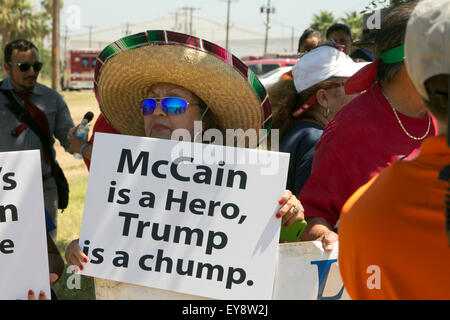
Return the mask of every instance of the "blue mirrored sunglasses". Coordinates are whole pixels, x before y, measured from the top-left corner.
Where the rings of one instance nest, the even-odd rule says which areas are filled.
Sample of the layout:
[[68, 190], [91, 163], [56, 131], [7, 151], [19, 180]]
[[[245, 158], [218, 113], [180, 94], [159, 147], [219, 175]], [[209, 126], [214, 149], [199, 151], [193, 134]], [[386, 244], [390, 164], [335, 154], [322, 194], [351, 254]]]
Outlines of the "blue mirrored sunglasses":
[[8, 65], [14, 66], [18, 66], [19, 70], [22, 72], [26, 72], [32, 67], [35, 72], [39, 72], [42, 68], [43, 67], [43, 63], [38, 61], [37, 62], [31, 63], [12, 62], [8, 62]]
[[141, 102], [141, 114], [145, 116], [153, 113], [156, 107], [159, 102], [161, 103], [161, 107], [164, 112], [168, 114], [180, 114], [185, 112], [189, 103], [185, 99], [177, 97], [167, 97], [163, 98], [150, 98], [146, 99]]

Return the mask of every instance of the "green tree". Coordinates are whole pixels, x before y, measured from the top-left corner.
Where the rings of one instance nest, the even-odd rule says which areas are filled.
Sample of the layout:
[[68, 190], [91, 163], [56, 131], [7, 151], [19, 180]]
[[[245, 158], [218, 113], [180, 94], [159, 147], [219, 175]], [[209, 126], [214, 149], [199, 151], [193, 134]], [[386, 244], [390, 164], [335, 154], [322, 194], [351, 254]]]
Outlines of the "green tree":
[[[51, 73], [51, 51], [44, 47], [45, 38], [51, 35], [52, 27], [52, 6], [53, 0], [42, 0], [41, 4], [43, 11], [35, 13], [33, 4], [28, 0], [0, 0], [0, 37], [1, 49], [7, 43], [15, 39], [24, 38], [33, 42], [39, 48], [39, 60], [45, 63], [40, 75], [47, 78]], [[0, 68], [0, 79], [3, 78], [3, 68]], [[63, 0], [60, 0], [60, 6], [63, 7]]]
[[[44, 11], [40, 13], [41, 17], [39, 25], [40, 31], [39, 29], [40, 39], [43, 43], [45, 37], [50, 35], [52, 31], [52, 8], [53, 0], [42, 0], [41, 5], [44, 9]], [[64, 4], [64, 0], [59, 0], [60, 6], [60, 8], [62, 8]]]
[[[41, 4], [44, 8], [47, 13], [51, 15], [52, 13], [52, 8], [53, 0], [42, 0], [41, 3]], [[59, 2], [61, 10], [64, 4], [64, 0], [60, 0]]]
[[42, 12], [34, 13], [33, 10], [33, 4], [26, 0], [0, 0], [0, 6], [2, 9], [0, 12], [0, 33], [3, 44], [9, 43], [12, 39], [23, 38], [34, 40], [41, 38], [43, 33], [48, 33], [49, 28], [43, 28], [44, 21], [49, 18]]
[[320, 32], [322, 36], [322, 39], [325, 39], [327, 29], [332, 25], [338, 21], [334, 18], [334, 17], [333, 13], [328, 11], [320, 11], [319, 14], [314, 14], [310, 27]]
[[397, 4], [409, 1], [410, 0], [371, 0], [365, 8], [361, 13], [365, 13], [370, 12], [376, 9], [391, 7], [397, 5]]
[[[39, 38], [42, 32], [40, 25], [42, 20], [46, 18], [40, 13], [33, 13], [33, 4], [26, 0], [0, 0], [0, 28], [1, 48], [13, 39], [22, 38], [33, 40], [35, 40]], [[3, 68], [0, 68], [0, 77], [3, 78]]]
[[362, 14], [355, 12], [357, 11], [353, 11], [349, 13], [346, 13], [346, 17], [340, 19], [341, 21], [350, 27], [352, 34], [352, 38], [355, 40], [359, 39], [362, 35], [363, 22], [363, 18]]

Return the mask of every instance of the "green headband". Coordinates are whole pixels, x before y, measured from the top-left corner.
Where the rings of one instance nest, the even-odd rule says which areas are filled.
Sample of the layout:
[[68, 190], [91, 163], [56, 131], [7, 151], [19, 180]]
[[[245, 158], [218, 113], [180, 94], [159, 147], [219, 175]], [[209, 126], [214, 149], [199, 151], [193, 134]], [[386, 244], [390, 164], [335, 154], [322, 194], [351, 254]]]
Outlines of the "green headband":
[[390, 64], [399, 62], [403, 62], [405, 59], [404, 49], [404, 45], [400, 45], [382, 53], [379, 58], [385, 63]]

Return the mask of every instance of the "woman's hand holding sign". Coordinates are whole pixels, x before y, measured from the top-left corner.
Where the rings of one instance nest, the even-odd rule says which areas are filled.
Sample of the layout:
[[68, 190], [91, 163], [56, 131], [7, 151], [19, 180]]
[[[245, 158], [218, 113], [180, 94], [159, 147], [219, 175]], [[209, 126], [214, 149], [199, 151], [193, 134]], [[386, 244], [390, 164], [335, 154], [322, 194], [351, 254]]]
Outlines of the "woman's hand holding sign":
[[299, 200], [294, 196], [290, 190], [286, 190], [278, 203], [280, 204], [280, 208], [276, 215], [277, 219], [282, 218], [282, 222], [286, 227], [291, 226], [295, 222], [304, 220], [304, 210]]
[[[59, 277], [58, 274], [54, 273], [50, 273], [49, 277], [50, 279], [50, 285], [52, 285], [57, 281]], [[36, 298], [33, 290], [29, 290], [28, 293], [28, 300], [36, 300]], [[48, 300], [44, 291], [40, 291], [39, 297], [38, 300]]]
[[[68, 246], [66, 250], [65, 255], [68, 265], [72, 265], [76, 266], [81, 270], [85, 269], [84, 268], [82, 263], [86, 263], [89, 262], [89, 258], [84, 254], [80, 247], [78, 243], [79, 239], [76, 239], [71, 242]], [[72, 272], [75, 272], [75, 268], [74, 271]]]

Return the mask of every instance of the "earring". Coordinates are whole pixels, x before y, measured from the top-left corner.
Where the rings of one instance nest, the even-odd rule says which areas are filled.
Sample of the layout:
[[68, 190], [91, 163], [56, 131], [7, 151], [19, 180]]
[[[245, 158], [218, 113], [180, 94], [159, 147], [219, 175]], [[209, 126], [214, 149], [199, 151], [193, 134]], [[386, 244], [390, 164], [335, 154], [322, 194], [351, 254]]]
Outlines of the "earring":
[[325, 110], [323, 107], [322, 111], [322, 115], [326, 118], [328, 118], [330, 111], [330, 109], [328, 105]]

